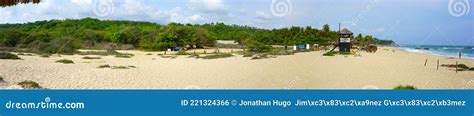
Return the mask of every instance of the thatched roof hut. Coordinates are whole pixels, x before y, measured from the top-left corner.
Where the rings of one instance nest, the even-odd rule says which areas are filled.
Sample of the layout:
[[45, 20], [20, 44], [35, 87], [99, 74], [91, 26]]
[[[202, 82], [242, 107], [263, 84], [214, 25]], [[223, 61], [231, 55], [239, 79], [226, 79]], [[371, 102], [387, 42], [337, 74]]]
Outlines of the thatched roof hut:
[[40, 2], [42, 0], [0, 0], [0, 7], [14, 6], [15, 5], [20, 4], [35, 3], [35, 4]]
[[343, 29], [338, 32], [338, 34], [343, 35], [353, 35], [353, 32], [352, 32], [346, 28]]

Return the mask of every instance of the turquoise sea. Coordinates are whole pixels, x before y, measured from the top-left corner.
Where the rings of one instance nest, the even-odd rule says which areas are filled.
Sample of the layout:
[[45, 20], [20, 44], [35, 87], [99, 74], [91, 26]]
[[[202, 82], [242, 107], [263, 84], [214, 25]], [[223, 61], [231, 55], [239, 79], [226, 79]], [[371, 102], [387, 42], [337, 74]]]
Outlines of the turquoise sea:
[[404, 50], [409, 52], [420, 53], [436, 55], [440, 56], [453, 57], [458, 58], [460, 52], [462, 54], [462, 58], [474, 59], [474, 46], [460, 46], [440, 45], [400, 45], [399, 47]]

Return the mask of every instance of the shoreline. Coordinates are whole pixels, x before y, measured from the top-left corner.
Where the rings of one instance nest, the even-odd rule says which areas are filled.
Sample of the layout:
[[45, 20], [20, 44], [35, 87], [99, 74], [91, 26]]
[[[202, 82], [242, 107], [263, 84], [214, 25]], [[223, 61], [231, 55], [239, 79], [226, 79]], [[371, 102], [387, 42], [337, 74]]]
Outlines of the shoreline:
[[[426, 54], [437, 56], [446, 57], [456, 59], [460, 59], [457, 57], [460, 57], [456, 54], [450, 55], [438, 53], [430, 53], [428, 52], [432, 52], [434, 51], [424, 50], [420, 50], [407, 47], [393, 47], [395, 48], [399, 48], [397, 49], [402, 50], [404, 51], [413, 53]], [[474, 60], [474, 57], [470, 56], [463, 55], [461, 58], [461, 59], [465, 59]], [[414, 49], [416, 51], [413, 51]], [[410, 51], [411, 49], [412, 51]], [[420, 52], [417, 52], [418, 51]]]

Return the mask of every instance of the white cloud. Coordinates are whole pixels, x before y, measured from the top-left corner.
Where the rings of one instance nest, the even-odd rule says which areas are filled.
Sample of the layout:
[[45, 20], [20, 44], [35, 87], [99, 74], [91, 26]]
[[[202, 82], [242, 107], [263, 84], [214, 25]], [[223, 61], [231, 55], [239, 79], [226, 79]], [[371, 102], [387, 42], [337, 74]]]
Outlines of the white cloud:
[[273, 18], [271, 16], [263, 12], [259, 11], [256, 12], [256, 17], [257, 19], [266, 20], [270, 20]]
[[185, 16], [181, 15], [177, 13], [172, 13], [174, 14], [171, 14], [170, 22], [184, 23], [199, 24], [200, 24], [206, 21], [207, 20], [203, 17], [199, 15]]
[[92, 0], [71, 0], [71, 2], [79, 5], [88, 5], [92, 4]]
[[223, 15], [227, 15], [229, 11], [227, 9], [222, 0], [190, 0], [188, 4], [188, 7], [193, 10], [197, 10], [196, 11], [205, 13], [214, 14]]

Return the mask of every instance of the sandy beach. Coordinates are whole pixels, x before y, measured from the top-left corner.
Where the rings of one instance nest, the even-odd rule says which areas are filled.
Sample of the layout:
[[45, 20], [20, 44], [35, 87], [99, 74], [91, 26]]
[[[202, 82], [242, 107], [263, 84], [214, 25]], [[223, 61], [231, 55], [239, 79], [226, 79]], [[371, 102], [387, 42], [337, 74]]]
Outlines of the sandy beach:
[[[31, 80], [37, 82], [42, 86], [49, 89], [391, 89], [399, 85], [412, 85], [420, 89], [474, 89], [474, 71], [461, 71], [457, 72], [449, 68], [441, 67], [437, 70], [437, 60], [442, 64], [453, 64], [457, 61], [474, 68], [474, 60], [452, 58], [407, 52], [394, 48], [385, 47], [374, 53], [360, 52], [361, 56], [323, 56], [324, 51], [305, 52], [291, 55], [265, 59], [255, 60], [235, 54], [234, 57], [217, 59], [204, 59], [188, 58], [188, 56], [179, 56], [175, 59], [159, 57], [157, 52], [127, 51], [118, 51], [134, 54], [133, 58], [117, 58], [113, 56], [100, 56], [102, 59], [82, 59], [83, 55], [70, 55], [52, 56], [48, 59], [37, 56], [19, 56], [24, 60], [0, 60], [0, 74], [6, 82], [0, 84], [0, 88], [7, 89], [13, 89], [20, 88], [15, 84], [27, 80]], [[122, 69], [100, 68], [96, 67], [107, 64], [113, 66], [134, 66], [137, 68]], [[54, 62], [61, 59], [72, 59], [76, 64], [63, 64]], [[423, 65], [428, 58], [427, 66]]]

